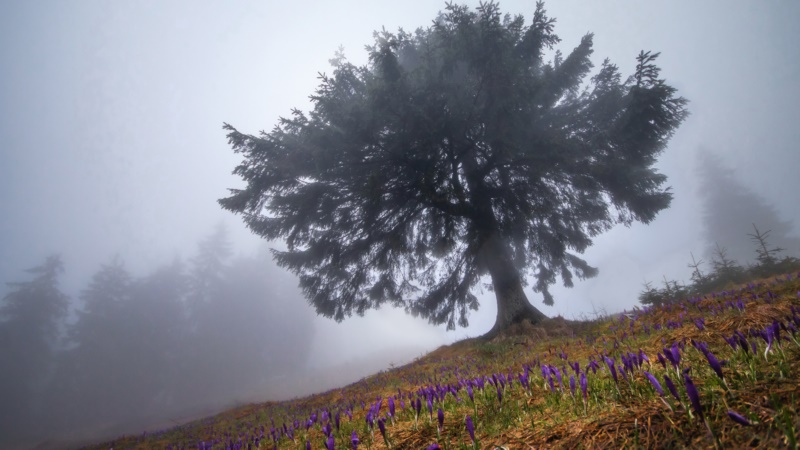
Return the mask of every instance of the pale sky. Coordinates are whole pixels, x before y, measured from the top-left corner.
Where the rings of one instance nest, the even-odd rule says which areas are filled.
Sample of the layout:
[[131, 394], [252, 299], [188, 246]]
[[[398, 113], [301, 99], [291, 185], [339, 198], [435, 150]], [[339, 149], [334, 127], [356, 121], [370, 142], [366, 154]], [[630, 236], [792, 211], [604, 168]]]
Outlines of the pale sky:
[[[239, 160], [228, 145], [221, 124], [227, 122], [248, 134], [270, 129], [294, 107], [309, 110], [308, 97], [318, 85], [317, 73], [331, 71], [328, 62], [341, 44], [349, 61], [363, 65], [373, 30], [426, 27], [445, 3], [436, 1], [176, 1], [5, 1], [0, 4], [0, 273], [0, 282], [23, 279], [22, 269], [39, 264], [48, 253], [61, 252], [66, 265], [64, 287], [74, 298], [100, 264], [118, 252], [137, 276], [176, 256], [191, 257], [197, 242], [222, 220], [229, 226], [238, 252], [249, 253], [261, 243], [234, 216], [220, 209], [216, 200], [242, 184], [230, 173]], [[545, 4], [562, 40], [558, 47], [567, 54], [587, 31], [595, 33], [595, 66], [607, 57], [629, 76], [640, 50], [660, 51], [661, 75], [689, 101], [691, 115], [675, 135], [658, 165], [676, 194], [672, 206], [648, 226], [619, 227], [597, 239], [585, 258], [600, 269], [600, 275], [571, 289], [554, 288], [555, 307], [542, 306], [540, 296], [529, 292], [530, 301], [547, 314], [572, 318], [602, 310], [613, 312], [634, 306], [643, 281], [659, 281], [663, 276], [689, 281], [689, 253], [703, 250], [695, 154], [701, 146], [720, 154], [746, 185], [778, 208], [786, 220], [800, 221], [797, 198], [800, 161], [800, 46], [800, 1], [562, 1]], [[493, 294], [486, 293], [480, 310], [470, 315], [471, 328], [450, 332], [388, 309], [338, 323], [318, 317], [314, 367], [400, 347], [433, 348], [463, 337], [480, 335], [491, 327], [496, 313]], [[500, 1], [501, 10], [532, 19], [534, 1]]]

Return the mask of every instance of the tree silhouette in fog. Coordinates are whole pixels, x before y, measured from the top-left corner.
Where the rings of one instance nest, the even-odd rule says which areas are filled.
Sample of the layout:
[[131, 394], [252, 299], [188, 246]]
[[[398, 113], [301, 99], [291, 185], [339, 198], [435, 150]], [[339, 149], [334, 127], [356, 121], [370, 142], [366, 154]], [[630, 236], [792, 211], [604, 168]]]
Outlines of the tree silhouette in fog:
[[225, 283], [228, 267], [233, 252], [225, 226], [219, 223], [211, 235], [203, 239], [198, 243], [196, 255], [191, 259], [191, 266], [189, 276], [189, 291], [188, 295], [189, 309], [193, 316], [199, 317], [203, 315], [203, 308], [221, 296]]
[[33, 278], [28, 281], [7, 283], [11, 291], [3, 298], [0, 314], [0, 441], [32, 432], [37, 425], [30, 422], [30, 418], [42, 409], [43, 394], [52, 369], [52, 358], [58, 338], [59, 322], [67, 314], [69, 298], [58, 289], [58, 277], [64, 270], [61, 258], [56, 255], [47, 257], [43, 264], [26, 270]]
[[[186, 326], [184, 303], [188, 282], [185, 263], [176, 258], [172, 263], [158, 268], [144, 278], [138, 279], [132, 284], [131, 299], [124, 308], [127, 319], [120, 330], [124, 347], [120, 349], [126, 356], [127, 377], [129, 381], [128, 404], [138, 406], [138, 411], [145, 415], [158, 413], [163, 408], [173, 407], [178, 403], [174, 393], [179, 392], [182, 381], [179, 364], [182, 357], [182, 336]], [[140, 400], [142, 405], [136, 405]]]
[[237, 371], [229, 370], [236, 358], [231, 353], [231, 349], [226, 343], [233, 332], [232, 328], [222, 329], [217, 316], [221, 311], [224, 316], [227, 303], [236, 301], [226, 296], [226, 283], [232, 251], [225, 227], [219, 224], [212, 233], [198, 243], [196, 255], [191, 258], [189, 271], [187, 303], [189, 322], [186, 337], [186, 358], [182, 361], [185, 369], [193, 374], [185, 380], [184, 392], [186, 401], [200, 404], [220, 399], [228, 398], [235, 387], [228, 384], [229, 379], [234, 378]]
[[313, 314], [296, 287], [297, 281], [291, 275], [277, 269], [264, 252], [252, 257], [240, 257], [229, 261], [231, 251], [224, 228], [218, 227], [211, 235], [199, 243], [197, 255], [191, 259], [189, 305], [192, 317], [190, 340], [186, 350], [191, 357], [186, 362], [192, 374], [185, 382], [191, 398], [207, 402], [217, 399], [245, 398], [258, 394], [257, 390], [265, 387], [270, 379], [301, 370], [306, 362], [313, 337]]
[[781, 219], [778, 210], [748, 187], [769, 179], [750, 174], [745, 177], [737, 174], [727, 166], [719, 155], [706, 150], [698, 153], [701, 180], [699, 193], [703, 201], [703, 231], [706, 244], [706, 259], [713, 260], [717, 252], [717, 245], [726, 250], [726, 257], [743, 265], [759, 263], [757, 248], [748, 236], [754, 232], [754, 226], [763, 231], [770, 230], [769, 243], [784, 250], [790, 256], [797, 255], [800, 250], [800, 239], [794, 236], [797, 232], [793, 227], [792, 222]]
[[100, 266], [80, 294], [81, 306], [61, 337], [57, 331], [63, 325], [69, 300], [56, 287], [62, 265], [59, 257], [51, 257], [42, 265], [29, 270], [34, 278], [25, 282], [9, 283], [11, 290], [0, 307], [0, 445], [40, 435], [118, 433], [132, 428], [152, 426], [157, 422], [185, 418], [202, 406], [204, 412], [239, 402], [286, 394], [275, 389], [275, 379], [304, 371], [313, 338], [313, 312], [300, 293], [295, 276], [277, 268], [264, 250], [254, 256], [233, 258], [225, 229], [220, 226], [198, 244], [197, 253], [185, 264], [179, 260], [153, 269], [141, 277], [131, 276], [119, 256]]
[[129, 379], [128, 372], [129, 356], [122, 351], [130, 345], [124, 339], [131, 337], [121, 333], [132, 318], [128, 315], [131, 299], [132, 278], [119, 257], [114, 257], [110, 263], [103, 265], [93, 276], [89, 284], [80, 294], [83, 305], [77, 314], [77, 320], [70, 328], [68, 334], [69, 349], [58, 356], [57, 365], [58, 369], [50, 387], [50, 397], [57, 404], [49, 421], [64, 431], [83, 423], [103, 424], [116, 417], [121, 406], [126, 404], [128, 392], [124, 385]]
[[640, 52], [634, 73], [626, 78], [607, 59], [595, 75], [587, 79], [592, 67], [593, 35], [587, 33], [568, 55], [556, 52], [551, 62], [544, 57], [560, 40], [540, 1], [528, 26], [523, 16], [503, 15], [496, 2], [485, 2], [475, 9], [450, 3], [430, 27], [411, 32], [376, 32], [367, 65], [357, 67], [338, 54], [332, 61], [333, 75], [322, 75], [309, 115], [295, 109], [269, 133], [248, 136], [225, 123], [230, 145], [245, 158], [234, 172], [246, 182], [245, 189], [234, 189], [220, 203], [224, 209], [241, 214], [251, 230], [266, 239], [286, 239], [288, 250], [275, 253], [276, 261], [299, 276], [304, 293], [320, 315], [338, 320], [388, 303], [447, 327], [468, 326], [468, 311], [479, 307], [474, 290], [483, 277], [490, 278], [497, 302], [497, 317], [490, 336], [524, 320], [537, 322], [547, 317], [530, 303], [523, 289], [529, 280], [548, 306], [554, 303], [548, 288], [560, 277], [568, 288], [575, 278], [593, 277], [598, 271], [580, 257], [596, 236], [617, 224], [650, 223], [673, 198], [655, 165], [671, 136], [687, 115], [686, 102], [660, 75], [655, 53]]
[[254, 354], [262, 355], [269, 370], [266, 372], [273, 376], [284, 376], [302, 370], [306, 363], [314, 336], [313, 321], [315, 314], [297, 286], [297, 277], [277, 267], [267, 251], [262, 251], [252, 257], [237, 259], [232, 265], [228, 281], [228, 297], [238, 299], [238, 305], [231, 307], [239, 312], [231, 314], [238, 316], [241, 325], [247, 331], [245, 335], [262, 335], [266, 338], [256, 344], [251, 344]]

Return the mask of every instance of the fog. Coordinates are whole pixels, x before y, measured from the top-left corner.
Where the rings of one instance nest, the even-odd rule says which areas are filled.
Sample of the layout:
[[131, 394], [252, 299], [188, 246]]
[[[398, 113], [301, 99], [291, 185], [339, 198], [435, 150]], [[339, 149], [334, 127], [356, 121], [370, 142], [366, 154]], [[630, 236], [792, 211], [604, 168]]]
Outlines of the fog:
[[[5, 2], [0, 19], [0, 282], [29, 282], [37, 275], [24, 270], [43, 266], [50, 255], [60, 255], [64, 270], [58, 277], [58, 288], [69, 298], [66, 319], [51, 341], [61, 356], [77, 349], [69, 332], [87, 310], [86, 290], [103, 267], [123, 267], [141, 301], [129, 312], [130, 322], [154, 326], [152, 332], [110, 330], [123, 342], [155, 342], [163, 309], [170, 303], [176, 317], [192, 316], [188, 298], [203, 290], [191, 284], [204, 245], [222, 235], [229, 251], [219, 272], [229, 302], [206, 315], [207, 332], [189, 328], [175, 335], [204, 337], [188, 347], [200, 353], [152, 361], [153, 351], [131, 350], [122, 360], [170, 371], [169, 387], [190, 380], [186, 367], [237, 365], [256, 351], [266, 354], [244, 379], [210, 370], [195, 376], [206, 385], [171, 392], [162, 381], [144, 381], [129, 392], [147, 392], [153, 399], [133, 407], [132, 395], [117, 397], [101, 421], [100, 393], [94, 404], [61, 397], [62, 404], [84, 409], [73, 422], [64, 421], [62, 408], [47, 416], [47, 396], [36, 399], [35, 416], [21, 425], [20, 441], [88, 439], [164, 426], [237, 403], [288, 398], [335, 387], [463, 338], [489, 331], [496, 316], [493, 293], [481, 293], [481, 308], [470, 316], [470, 327], [451, 332], [387, 307], [339, 323], [316, 316], [297, 290], [295, 277], [268, 260], [266, 247], [282, 248], [282, 242], [265, 242], [249, 232], [236, 216], [221, 210], [216, 201], [242, 182], [230, 173], [238, 162], [221, 128], [224, 121], [249, 134], [270, 129], [293, 108], [310, 109], [309, 98], [340, 45], [351, 62], [364, 65], [373, 30], [426, 27], [445, 3], [426, 1], [261, 2], [131, 1], [81, 1]], [[648, 225], [620, 226], [598, 237], [584, 256], [601, 274], [570, 289], [554, 286], [555, 306], [543, 306], [539, 295], [527, 290], [530, 301], [549, 316], [588, 318], [633, 307], [644, 281], [689, 280], [690, 252], [707, 259], [716, 242], [745, 265], [756, 253], [746, 233], [766, 229], [787, 255], [800, 256], [800, 209], [797, 205], [800, 129], [799, 2], [707, 1], [703, 2], [560, 1], [545, 4], [562, 41], [557, 47], [568, 53], [586, 32], [595, 32], [593, 61], [596, 67], [607, 57], [626, 75], [632, 73], [639, 50], [659, 51], [661, 75], [688, 100], [691, 115], [678, 130], [657, 165], [675, 194], [672, 205]], [[500, 1], [502, 11], [532, 17], [534, 1]], [[4, 349], [3, 364], [22, 364], [25, 353]], [[4, 418], [30, 406], [3, 401]], [[300, 359], [276, 363], [278, 355], [289, 352]], [[88, 360], [81, 373], [103, 372]], [[16, 285], [0, 288], [5, 301]], [[49, 368], [48, 379], [59, 379], [59, 371]], [[166, 303], [146, 304], [161, 295]], [[175, 295], [162, 294], [167, 284]]]

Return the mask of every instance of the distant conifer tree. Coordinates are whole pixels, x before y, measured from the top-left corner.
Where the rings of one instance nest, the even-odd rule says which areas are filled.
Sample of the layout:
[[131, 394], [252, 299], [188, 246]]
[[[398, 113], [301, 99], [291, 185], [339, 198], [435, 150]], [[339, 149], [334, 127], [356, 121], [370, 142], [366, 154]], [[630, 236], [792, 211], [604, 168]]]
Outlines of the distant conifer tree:
[[120, 411], [128, 411], [127, 407], [122, 400], [126, 397], [129, 365], [129, 356], [125, 352], [127, 337], [120, 331], [127, 328], [132, 318], [127, 312], [131, 298], [131, 278], [120, 257], [114, 257], [109, 263], [103, 264], [80, 295], [82, 306], [77, 315], [77, 321], [70, 326], [67, 333], [68, 349], [58, 355], [56, 373], [49, 387], [50, 414], [45, 416], [52, 429], [64, 432], [106, 423], [111, 418], [120, 416]]
[[[717, 255], [717, 245], [725, 247], [726, 257], [740, 265], [761, 264], [761, 254], [753, 251], [752, 243], [746, 237], [751, 236], [753, 223], [771, 232], [770, 239], [773, 245], [786, 251], [789, 256], [797, 255], [800, 250], [800, 239], [792, 235], [797, 233], [792, 222], [781, 219], [779, 211], [749, 188], [750, 180], [738, 175], [725, 164], [721, 157], [708, 151], [700, 151], [699, 156], [699, 171], [701, 182], [700, 196], [703, 200], [703, 231], [707, 244], [705, 252], [707, 259], [712, 260]], [[766, 255], [769, 259], [774, 252]]]
[[37, 424], [31, 421], [44, 392], [48, 376], [52, 369], [52, 359], [57, 341], [60, 322], [68, 312], [69, 298], [58, 288], [58, 277], [64, 271], [60, 256], [48, 256], [42, 265], [26, 270], [33, 278], [28, 281], [7, 283], [10, 289], [0, 305], [0, 400], [0, 446], [8, 439], [23, 437], [35, 431]]

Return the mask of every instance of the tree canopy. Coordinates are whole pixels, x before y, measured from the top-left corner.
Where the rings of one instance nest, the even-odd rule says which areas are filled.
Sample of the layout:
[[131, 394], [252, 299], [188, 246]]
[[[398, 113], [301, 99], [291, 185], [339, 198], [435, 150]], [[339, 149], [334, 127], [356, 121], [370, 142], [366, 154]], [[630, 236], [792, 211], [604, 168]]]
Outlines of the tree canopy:
[[606, 60], [590, 79], [593, 34], [587, 34], [566, 57], [553, 48], [560, 40], [540, 1], [528, 26], [523, 16], [502, 15], [497, 4], [489, 1], [474, 9], [449, 3], [429, 27], [410, 32], [375, 32], [367, 66], [354, 66], [339, 52], [332, 61], [333, 75], [321, 75], [310, 113], [294, 110], [268, 133], [248, 135], [225, 123], [230, 145], [245, 159], [234, 170], [247, 184], [219, 201], [223, 208], [240, 214], [255, 233], [267, 239], [285, 239], [287, 250], [273, 252], [278, 264], [298, 274], [302, 290], [319, 314], [339, 320], [388, 303], [439, 324], [467, 326], [468, 310], [479, 307], [474, 289], [487, 274], [498, 301], [496, 331], [522, 319], [541, 320], [545, 316], [529, 304], [523, 290], [529, 278], [548, 306], [554, 302], [548, 288], [559, 276], [569, 288], [575, 278], [593, 277], [598, 271], [579, 256], [597, 235], [619, 223], [650, 222], [673, 198], [664, 184], [667, 178], [653, 167], [673, 133], [687, 115], [686, 101], [658, 75], [657, 53], [640, 52], [635, 73], [623, 81], [617, 66]]

